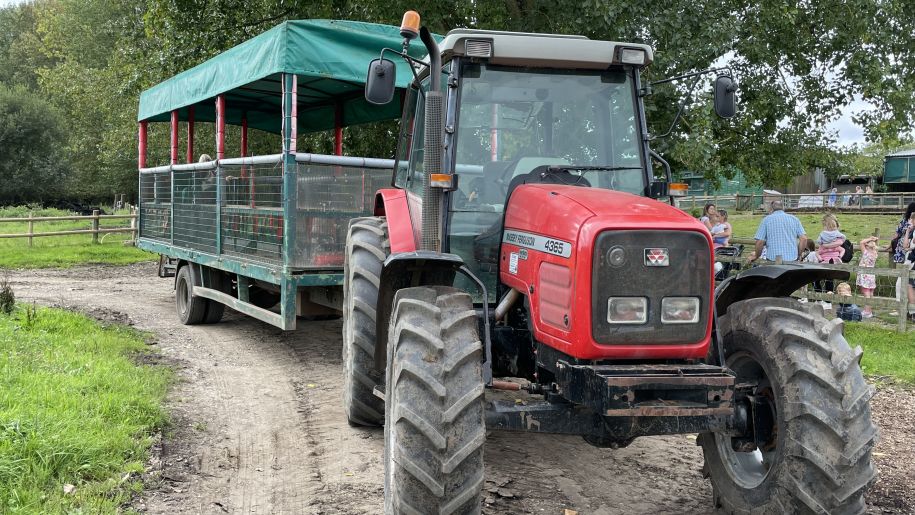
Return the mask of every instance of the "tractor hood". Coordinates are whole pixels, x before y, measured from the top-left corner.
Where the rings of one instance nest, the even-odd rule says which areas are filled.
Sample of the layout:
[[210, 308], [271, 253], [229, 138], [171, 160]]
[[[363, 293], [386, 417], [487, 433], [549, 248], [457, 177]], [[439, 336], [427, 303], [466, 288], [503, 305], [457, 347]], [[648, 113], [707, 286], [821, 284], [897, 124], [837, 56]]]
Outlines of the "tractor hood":
[[525, 228], [559, 237], [575, 239], [584, 222], [594, 217], [601, 219], [605, 228], [614, 229], [658, 229], [707, 231], [704, 225], [684, 211], [660, 201], [627, 193], [604, 189], [575, 186], [544, 184], [527, 184], [518, 187], [512, 194], [506, 214], [506, 228]]
[[[507, 204], [499, 262], [500, 279], [506, 285], [528, 295], [536, 339], [578, 359], [699, 358], [706, 356], [711, 333], [712, 263], [712, 239], [704, 225], [683, 211], [660, 201], [605, 189], [553, 184], [523, 184], [513, 191]], [[646, 322], [630, 325], [612, 325], [607, 320], [610, 297], [643, 298], [648, 302]], [[662, 324], [660, 306], [665, 297], [701, 298], [697, 321], [681, 324]], [[615, 265], [609, 265], [609, 252], [617, 248], [623, 250], [623, 259]]]

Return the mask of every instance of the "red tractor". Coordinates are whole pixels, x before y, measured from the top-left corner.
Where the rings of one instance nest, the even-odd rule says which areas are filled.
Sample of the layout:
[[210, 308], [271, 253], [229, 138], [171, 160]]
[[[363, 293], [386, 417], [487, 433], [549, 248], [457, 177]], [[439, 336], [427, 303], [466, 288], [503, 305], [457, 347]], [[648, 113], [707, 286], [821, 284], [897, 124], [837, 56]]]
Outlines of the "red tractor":
[[[815, 280], [847, 278], [846, 272], [796, 264], [758, 266], [717, 284], [713, 280], [713, 243], [705, 226], [667, 202], [672, 191], [669, 167], [650, 149], [642, 97], [651, 91], [640, 80], [640, 71], [652, 61], [652, 49], [644, 45], [590, 40], [583, 37], [454, 29], [440, 42], [408, 11], [403, 28], [404, 50], [387, 49], [369, 67], [365, 98], [374, 103], [388, 103], [394, 93], [394, 64], [384, 54], [398, 54], [413, 61], [416, 79], [406, 98], [393, 187], [377, 192], [375, 216], [350, 221], [345, 258], [344, 313], [345, 410], [351, 424], [385, 427], [385, 513], [479, 513], [483, 482], [483, 448], [487, 430], [578, 434], [595, 446], [623, 447], [639, 436], [698, 433], [717, 507], [729, 513], [863, 513], [863, 494], [875, 477], [870, 455], [877, 435], [868, 408], [872, 392], [858, 365], [862, 350], [849, 348], [840, 323], [789, 297], [795, 290]], [[722, 74], [715, 81], [715, 108], [720, 116], [734, 115], [734, 82]], [[417, 35], [426, 46], [429, 62], [411, 60], [405, 50]], [[498, 390], [526, 391], [525, 403], [499, 400]], [[656, 181], [651, 159], [664, 163], [667, 181]]]

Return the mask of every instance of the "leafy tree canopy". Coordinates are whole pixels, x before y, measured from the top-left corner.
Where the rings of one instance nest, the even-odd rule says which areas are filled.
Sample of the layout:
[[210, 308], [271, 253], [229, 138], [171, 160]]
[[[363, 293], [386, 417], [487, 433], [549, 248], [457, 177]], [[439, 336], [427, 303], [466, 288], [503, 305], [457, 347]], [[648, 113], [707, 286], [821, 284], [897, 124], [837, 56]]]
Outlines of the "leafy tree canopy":
[[[135, 187], [135, 114], [138, 92], [288, 19], [331, 18], [398, 24], [405, 9], [419, 9], [426, 25], [439, 34], [456, 27], [577, 34], [595, 38], [650, 43], [656, 50], [655, 61], [642, 77], [646, 82], [714, 66], [728, 66], [740, 85], [738, 116], [726, 121], [713, 116], [710, 101], [710, 76], [699, 80], [657, 86], [645, 100], [652, 135], [667, 132], [681, 99], [689, 98], [681, 123], [669, 138], [655, 140], [652, 145], [670, 160], [675, 169], [698, 171], [713, 179], [730, 176], [739, 168], [751, 181], [779, 186], [817, 166], [833, 173], [859, 166], [836, 146], [836, 136], [826, 128], [853, 100], [862, 99], [878, 107], [854, 116], [865, 128], [869, 143], [889, 147], [907, 142], [915, 116], [915, 46], [910, 37], [915, 18], [910, 0], [731, 1], [675, 0], [668, 2], [624, 2], [617, 0], [478, 0], [474, 2], [430, 2], [419, 6], [404, 1], [258, 0], [39, 0], [0, 11], [0, 81], [42, 91], [65, 115], [68, 132], [68, 153], [86, 194]], [[394, 124], [379, 127], [346, 130], [346, 152], [392, 156]], [[303, 148], [328, 153], [332, 138], [322, 134], [304, 142]]]
[[64, 138], [59, 116], [49, 104], [39, 96], [22, 86], [8, 87], [0, 84], [0, 153], [0, 200], [13, 203], [50, 200], [61, 194], [61, 185], [66, 173], [59, 151]]

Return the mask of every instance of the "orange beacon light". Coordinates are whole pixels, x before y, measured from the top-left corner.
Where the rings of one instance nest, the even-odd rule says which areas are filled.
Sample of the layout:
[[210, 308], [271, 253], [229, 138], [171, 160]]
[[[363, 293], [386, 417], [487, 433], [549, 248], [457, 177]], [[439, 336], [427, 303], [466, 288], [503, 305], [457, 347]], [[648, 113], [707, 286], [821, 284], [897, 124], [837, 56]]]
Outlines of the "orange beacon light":
[[405, 12], [400, 29], [402, 37], [409, 40], [415, 39], [419, 35], [420, 25], [420, 15], [415, 11], [410, 10]]

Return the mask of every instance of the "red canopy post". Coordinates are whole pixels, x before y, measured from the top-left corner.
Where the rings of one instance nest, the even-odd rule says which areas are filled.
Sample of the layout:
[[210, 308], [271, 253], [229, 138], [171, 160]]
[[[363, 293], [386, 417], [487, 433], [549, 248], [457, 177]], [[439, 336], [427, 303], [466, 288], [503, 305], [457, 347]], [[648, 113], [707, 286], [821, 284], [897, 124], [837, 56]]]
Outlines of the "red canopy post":
[[178, 112], [175, 110], [171, 112], [170, 137], [170, 163], [173, 165], [178, 164]]
[[337, 102], [335, 105], [335, 140], [334, 151], [335, 155], [342, 156], [343, 148], [343, 106], [341, 102]]
[[140, 121], [138, 129], [138, 168], [145, 168], [147, 164], [147, 152], [148, 130], [148, 121]]
[[247, 157], [248, 141], [248, 124], [246, 115], [243, 115], [242, 121], [241, 136], [241, 157]]
[[194, 107], [190, 106], [188, 109], [187, 144], [186, 157], [186, 163], [192, 163], [194, 160]]
[[225, 155], [225, 97], [222, 95], [218, 95], [216, 101], [217, 147], [217, 159], [219, 160], [224, 159]]

